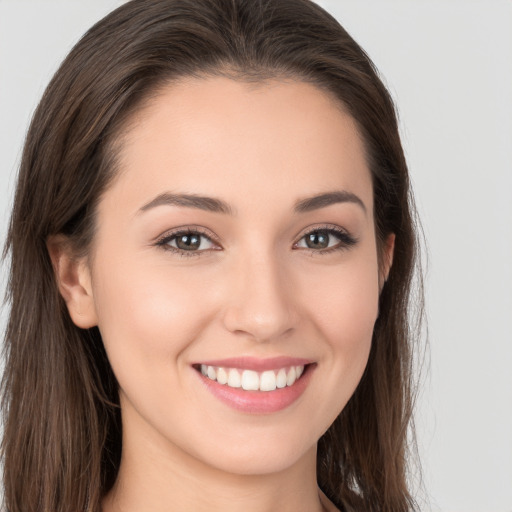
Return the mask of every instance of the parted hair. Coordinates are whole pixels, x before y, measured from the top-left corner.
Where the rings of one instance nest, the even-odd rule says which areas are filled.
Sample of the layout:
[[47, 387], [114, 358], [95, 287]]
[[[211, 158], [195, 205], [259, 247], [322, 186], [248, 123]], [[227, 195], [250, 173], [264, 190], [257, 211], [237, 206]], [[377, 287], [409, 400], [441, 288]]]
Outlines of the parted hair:
[[227, 76], [240, 81], [263, 82], [268, 79], [291, 78], [311, 83], [330, 94], [354, 118], [363, 140], [373, 185], [376, 240], [380, 251], [389, 233], [396, 234], [393, 265], [381, 294], [368, 365], [353, 397], [318, 443], [317, 480], [322, 490], [342, 511], [406, 512], [416, 508], [407, 479], [414, 386], [412, 349], [418, 336], [410, 321], [411, 307], [418, 308], [412, 286], [417, 257], [417, 233], [407, 167], [401, 143], [394, 103], [369, 57], [332, 16], [310, 0], [130, 0], [93, 26], [74, 47], [51, 80], [35, 112], [24, 145], [4, 255], [9, 271], [6, 302], [10, 308], [4, 344], [5, 369], [2, 384], [3, 438], [2, 445], [5, 509], [10, 512], [101, 512], [101, 500], [116, 480], [122, 449], [122, 431], [117, 382], [106, 355], [98, 328], [81, 329], [73, 324], [59, 290], [47, 248], [48, 236], [65, 235], [77, 254], [86, 254], [94, 235], [97, 203], [117, 173], [118, 139], [135, 112], [161, 87], [183, 77]]

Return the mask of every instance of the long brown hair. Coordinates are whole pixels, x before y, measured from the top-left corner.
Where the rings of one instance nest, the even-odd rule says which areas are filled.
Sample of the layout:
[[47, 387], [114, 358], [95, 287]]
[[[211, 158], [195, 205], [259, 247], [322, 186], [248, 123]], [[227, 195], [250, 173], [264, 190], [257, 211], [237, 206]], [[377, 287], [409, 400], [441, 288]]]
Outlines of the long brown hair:
[[317, 470], [319, 486], [342, 511], [409, 511], [416, 507], [407, 486], [407, 434], [412, 412], [413, 390], [411, 347], [414, 337], [408, 317], [417, 246], [407, 167], [401, 145], [393, 102], [367, 55], [331, 15], [309, 0], [134, 0], [123, 5], [92, 27], [74, 47], [51, 81], [33, 117], [24, 148], [4, 257], [11, 258], [7, 298], [11, 308], [5, 339], [6, 364], [3, 379], [4, 436], [2, 446], [6, 508], [11, 512], [99, 512], [101, 499], [115, 482], [120, 461], [122, 435], [117, 386], [97, 328], [83, 330], [73, 325], [58, 289], [46, 245], [49, 235], [64, 234], [78, 253], [85, 254], [94, 235], [96, 205], [116, 172], [116, 140], [134, 112], [159, 87], [181, 77], [219, 75], [247, 81], [289, 77], [312, 83], [338, 99], [355, 119], [363, 139], [373, 180], [376, 235], [380, 248], [389, 233], [396, 233], [394, 262], [380, 298], [380, 314], [376, 322], [369, 362], [360, 384], [342, 413], [319, 441]]

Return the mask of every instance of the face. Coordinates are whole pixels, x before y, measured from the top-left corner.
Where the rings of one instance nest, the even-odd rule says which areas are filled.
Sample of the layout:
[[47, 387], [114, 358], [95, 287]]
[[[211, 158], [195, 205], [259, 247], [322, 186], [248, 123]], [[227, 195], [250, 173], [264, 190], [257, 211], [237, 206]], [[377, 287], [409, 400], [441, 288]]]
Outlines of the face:
[[122, 139], [119, 175], [100, 201], [97, 214], [97, 230], [87, 268], [89, 306], [84, 306], [92, 324], [98, 324], [112, 367], [119, 383], [125, 442], [135, 439], [153, 453], [177, 454], [229, 472], [258, 474], [284, 470], [315, 450], [316, 443], [350, 399], [362, 375], [369, 353], [374, 323], [378, 314], [379, 274], [373, 216], [371, 178], [354, 121], [317, 87], [299, 82], [275, 81], [256, 86], [217, 77], [185, 80], [164, 89], [136, 117]]

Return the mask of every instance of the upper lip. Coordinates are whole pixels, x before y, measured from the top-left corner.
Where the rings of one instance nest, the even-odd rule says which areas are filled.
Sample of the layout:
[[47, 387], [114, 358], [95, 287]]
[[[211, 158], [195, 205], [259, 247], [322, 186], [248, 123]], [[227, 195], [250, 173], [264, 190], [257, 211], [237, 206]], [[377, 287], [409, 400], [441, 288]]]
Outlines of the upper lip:
[[267, 358], [260, 358], [243, 356], [241, 357], [235, 357], [224, 359], [201, 361], [196, 363], [195, 366], [202, 365], [227, 368], [246, 369], [261, 372], [263, 371], [284, 368], [294, 366], [304, 366], [313, 362], [312, 360], [295, 357], [282, 356]]

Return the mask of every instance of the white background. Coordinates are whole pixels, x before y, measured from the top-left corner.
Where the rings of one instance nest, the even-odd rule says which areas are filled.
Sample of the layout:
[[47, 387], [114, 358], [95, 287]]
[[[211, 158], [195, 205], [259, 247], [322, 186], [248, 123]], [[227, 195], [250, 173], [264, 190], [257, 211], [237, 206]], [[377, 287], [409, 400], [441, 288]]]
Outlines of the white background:
[[[319, 0], [366, 50], [378, 66], [399, 107], [402, 133], [418, 204], [428, 244], [427, 304], [430, 346], [430, 373], [423, 383], [417, 418], [419, 443], [429, 501], [423, 509], [446, 512], [512, 512], [512, 2], [503, 0]], [[56, 67], [82, 33], [121, 0], [0, 0], [0, 236], [4, 240], [17, 164], [29, 117]], [[5, 281], [5, 268], [0, 276]]]

